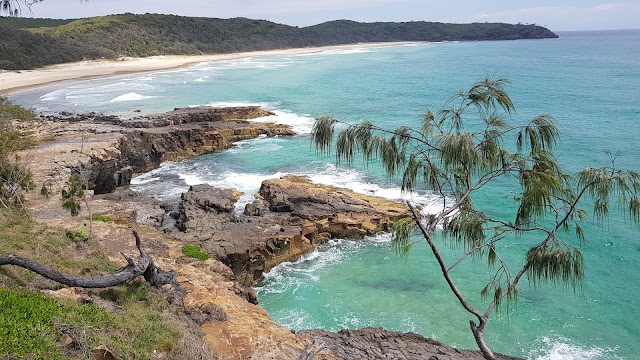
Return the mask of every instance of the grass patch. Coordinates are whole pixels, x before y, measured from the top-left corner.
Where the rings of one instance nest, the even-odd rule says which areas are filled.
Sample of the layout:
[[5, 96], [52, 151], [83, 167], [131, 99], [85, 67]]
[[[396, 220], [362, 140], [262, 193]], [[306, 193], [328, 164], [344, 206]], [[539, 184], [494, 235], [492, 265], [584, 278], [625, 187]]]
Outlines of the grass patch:
[[[0, 358], [33, 359], [52, 359], [87, 358], [86, 353], [96, 346], [105, 345], [121, 358], [149, 359], [155, 350], [173, 354], [180, 350], [176, 348], [182, 335], [182, 326], [177, 323], [165, 299], [142, 281], [93, 292], [104, 299], [116, 303], [121, 309], [115, 312], [109, 312], [94, 305], [80, 304], [70, 300], [58, 300], [45, 297], [36, 292], [25, 291], [25, 287], [34, 288], [59, 287], [55, 283], [29, 271], [14, 266], [1, 266], [0, 271]], [[51, 228], [37, 223], [29, 218], [27, 213], [0, 210], [0, 253], [11, 253], [32, 259], [70, 274], [82, 275], [83, 269], [91, 269], [91, 277], [115, 272], [120, 269], [108, 260], [102, 248], [96, 241], [90, 239], [78, 245], [66, 237], [64, 230]], [[74, 351], [62, 349], [59, 344], [60, 338], [66, 332], [79, 343]]]
[[[122, 286], [113, 291], [117, 302], [122, 305], [122, 312], [111, 313], [92, 304], [84, 305], [47, 298], [35, 292], [0, 289], [0, 356], [35, 359], [66, 359], [89, 351], [99, 345], [105, 345], [116, 354], [137, 359], [149, 359], [154, 350], [171, 353], [181, 334], [176, 325], [169, 320], [169, 316], [164, 311], [168, 306], [161, 296], [147, 291], [145, 283], [135, 283], [131, 286]], [[80, 354], [68, 354], [59, 345], [59, 339], [65, 333], [69, 333], [77, 341], [76, 350]], [[77, 334], [86, 334], [83, 339]]]
[[[102, 298], [108, 306], [99, 307], [70, 300], [47, 298], [38, 292], [26, 291], [35, 288], [59, 288], [60, 285], [31, 272], [14, 266], [1, 266], [0, 271], [0, 359], [86, 359], [90, 350], [103, 344], [120, 359], [153, 359], [155, 350], [169, 359], [212, 359], [217, 358], [206, 347], [198, 326], [185, 319], [180, 313], [176, 313], [159, 291], [150, 287], [141, 279], [125, 285], [87, 292], [94, 298]], [[65, 236], [65, 231], [36, 223], [25, 212], [0, 210], [0, 254], [11, 253], [37, 261], [69, 274], [95, 276], [117, 272], [119, 267], [110, 262], [99, 243], [91, 239], [77, 244]], [[69, 334], [77, 343], [73, 349], [61, 349], [60, 341], [63, 334]], [[192, 348], [184, 347], [184, 339], [191, 339]], [[89, 274], [83, 274], [89, 268]]]
[[[111, 223], [113, 222], [113, 218], [110, 217], [105, 215], [94, 215], [90, 218], [95, 221], [99, 221], [107, 223]], [[89, 218], [86, 219], [89, 220]]]
[[[64, 305], [53, 299], [47, 298], [37, 293], [25, 291], [12, 291], [0, 288], [0, 356], [6, 356], [18, 358], [43, 359], [67, 359], [58, 347], [57, 342], [62, 333], [61, 328], [70, 325], [78, 325], [82, 327], [103, 328], [113, 321], [112, 316], [105, 311], [93, 305]], [[94, 338], [90, 342], [95, 342]]]
[[182, 248], [182, 252], [185, 256], [197, 259], [203, 261], [210, 259], [210, 255], [202, 250], [199, 245], [184, 245]]
[[[115, 264], [111, 263], [100, 245], [97, 241], [89, 239], [80, 243], [70, 239], [66, 234], [65, 230], [52, 228], [35, 222], [24, 212], [0, 210], [0, 254], [11, 253], [37, 261], [69, 274], [82, 275], [82, 270], [88, 268], [92, 270], [92, 275], [109, 274], [119, 270]], [[0, 272], [0, 287], [7, 287], [11, 288], [26, 283], [39, 287], [51, 286], [51, 282], [26, 270], [15, 267], [1, 267]]]
[[89, 239], [88, 234], [88, 230], [85, 230], [87, 226], [83, 226], [78, 230], [74, 232], [75, 231], [66, 230], [65, 232], [65, 236], [75, 243], [83, 242], [88, 240]]
[[0, 115], [0, 156], [5, 157], [12, 152], [29, 148], [35, 146], [35, 141], [26, 134], [16, 130], [12, 127], [9, 121]]

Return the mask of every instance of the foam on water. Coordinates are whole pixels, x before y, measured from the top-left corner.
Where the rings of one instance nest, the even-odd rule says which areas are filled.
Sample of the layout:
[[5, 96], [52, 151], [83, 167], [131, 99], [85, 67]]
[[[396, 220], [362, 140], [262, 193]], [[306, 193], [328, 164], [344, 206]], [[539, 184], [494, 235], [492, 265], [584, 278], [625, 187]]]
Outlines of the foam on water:
[[133, 178], [130, 183], [132, 185], [142, 185], [161, 180], [157, 177], [155, 177], [150, 173], [146, 173], [142, 175], [134, 178]]
[[[310, 117], [296, 114], [290, 110], [278, 108], [281, 103], [275, 102], [252, 102], [237, 101], [233, 102], [213, 102], [206, 104], [207, 106], [220, 107], [258, 106], [266, 109], [272, 111], [275, 115], [251, 119], [248, 121], [259, 122], [266, 122], [285, 125], [289, 125], [293, 131], [299, 134], [310, 134], [315, 120]], [[194, 107], [199, 105], [189, 105]]]
[[154, 98], [154, 96], [148, 96], [142, 95], [134, 92], [130, 92], [116, 97], [110, 100], [110, 102], [118, 102], [131, 101], [135, 101], [149, 99]]
[[229, 171], [222, 174], [220, 178], [208, 181], [207, 183], [213, 186], [221, 188], [233, 188], [244, 193], [236, 203], [235, 206], [236, 213], [240, 213], [243, 212], [245, 206], [255, 200], [255, 195], [258, 191], [263, 181], [270, 179], [278, 178], [287, 174], [279, 172], [271, 174], [240, 173]]
[[586, 347], [577, 345], [571, 342], [571, 340], [561, 337], [553, 339], [545, 336], [537, 340], [534, 348], [528, 353], [527, 358], [539, 360], [595, 360], [618, 359], [622, 359], [614, 354], [614, 350], [610, 349], [604, 349], [596, 347]]
[[345, 49], [327, 50], [322, 52], [323, 54], [338, 55], [347, 55], [352, 54], [367, 53], [372, 52], [372, 48], [354, 48], [352, 49]]
[[198, 78], [192, 81], [196, 82], [206, 82], [209, 77], [210, 76], [203, 76]]
[[274, 58], [260, 58], [248, 57], [244, 58], [226, 61], [213, 62], [209, 63], [209, 67], [212, 67], [226, 69], [277, 69], [288, 66], [295, 62], [285, 61], [280, 61], [280, 59]]
[[342, 261], [352, 253], [356, 252], [364, 246], [386, 244], [390, 242], [390, 234], [383, 234], [372, 237], [368, 237], [358, 242], [344, 240], [342, 239], [332, 239], [326, 244], [318, 246], [314, 251], [306, 254], [296, 261], [292, 262], [285, 262], [278, 265], [268, 272], [264, 274], [264, 280], [261, 285], [256, 287], [257, 292], [264, 294], [272, 293], [297, 292], [300, 287], [311, 282], [316, 282], [320, 279], [317, 274], [319, 270]]
[[99, 107], [104, 106], [108, 107], [115, 103], [151, 99], [158, 96], [145, 95], [141, 95], [140, 92], [151, 93], [156, 91], [155, 86], [142, 82], [137, 79], [131, 79], [127, 81], [120, 78], [118, 82], [102, 84], [89, 81], [68, 87], [47, 92], [39, 97], [40, 103], [35, 109], [41, 110], [43, 104], [50, 105], [68, 110], [67, 106], [73, 106], [82, 107], [81, 111], [86, 111], [85, 107], [94, 110], [107, 110]]
[[252, 119], [249, 121], [260, 122], [268, 122], [277, 124], [288, 125], [290, 126], [292, 130], [298, 134], [310, 134], [312, 130], [315, 119], [307, 116], [303, 116], [299, 115], [287, 110], [271, 110], [275, 115], [264, 117]]
[[206, 182], [202, 177], [201, 175], [193, 174], [178, 173], [179, 178], [184, 181], [184, 183], [190, 186], [204, 184], [202, 183], [206, 183]]
[[286, 314], [282, 315], [280, 324], [290, 329], [318, 328], [322, 328], [322, 324], [318, 322], [308, 313], [298, 309], [290, 309]]
[[[280, 103], [263, 102], [259, 102], [237, 101], [218, 101], [214, 102], [211, 102], [204, 105], [206, 106], [219, 107], [223, 108], [232, 107], [255, 106], [263, 107], [268, 109], [272, 109], [278, 106]], [[189, 107], [196, 107], [202, 105], [189, 105]]]
[[269, 138], [266, 134], [260, 134], [258, 138], [240, 141], [233, 144], [235, 146], [225, 151], [232, 154], [237, 153], [258, 153], [271, 152], [276, 153], [283, 149], [286, 144], [284, 139], [279, 137], [273, 137]]
[[329, 163], [324, 171], [310, 173], [309, 178], [314, 182], [322, 184], [345, 188], [361, 194], [370, 195], [391, 200], [402, 201], [408, 200], [415, 204], [422, 206], [424, 213], [435, 213], [442, 210], [442, 197], [428, 192], [403, 192], [399, 186], [390, 186], [384, 187], [372, 182], [367, 178], [361, 170], [339, 168], [334, 165]]
[[358, 48], [336, 49], [332, 49], [314, 52], [297, 54], [289, 55], [289, 57], [311, 57], [321, 55], [345, 55], [365, 53], [369, 53], [373, 51], [377, 47], [368, 47], [366, 48]]

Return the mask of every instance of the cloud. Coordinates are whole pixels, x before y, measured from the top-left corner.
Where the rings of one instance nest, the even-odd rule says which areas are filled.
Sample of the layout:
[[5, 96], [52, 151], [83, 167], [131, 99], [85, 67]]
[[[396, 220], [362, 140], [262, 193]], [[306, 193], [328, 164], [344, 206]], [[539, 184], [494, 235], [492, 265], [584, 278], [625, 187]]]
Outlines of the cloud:
[[320, 1], [308, 0], [287, 0], [265, 1], [254, 0], [248, 1], [249, 11], [255, 14], [273, 15], [302, 14], [321, 12], [341, 11], [353, 9], [360, 9], [376, 7], [386, 5], [393, 5], [402, 6], [407, 3], [415, 3], [415, 0], [324, 0]]
[[516, 3], [540, 4], [540, 0], [534, 1], [485, 0], [480, 2], [471, 2], [464, 0], [449, 0], [445, 2], [432, 0], [220, 0], [216, 1], [204, 0], [161, 1], [155, 0], [94, 0], [83, 2], [76, 0], [46, 0], [33, 5], [33, 17], [73, 18], [95, 16], [126, 12], [139, 13], [159, 13], [222, 18], [241, 17], [270, 20], [287, 24], [304, 26], [335, 19], [350, 19], [362, 21], [403, 21], [420, 20], [450, 22], [484, 22], [535, 23], [547, 26], [553, 30], [584, 30], [595, 29], [640, 28], [640, 5], [638, 0], [615, 0], [587, 6], [572, 0], [555, 0], [552, 6], [524, 6], [519, 9], [512, 9]]
[[479, 12], [458, 20], [464, 22], [484, 22], [535, 23], [559, 30], [582, 30], [616, 28], [640, 28], [640, 5], [625, 3], [603, 3], [589, 7], [567, 6], [555, 6], [524, 8], [512, 10], [492, 12]]

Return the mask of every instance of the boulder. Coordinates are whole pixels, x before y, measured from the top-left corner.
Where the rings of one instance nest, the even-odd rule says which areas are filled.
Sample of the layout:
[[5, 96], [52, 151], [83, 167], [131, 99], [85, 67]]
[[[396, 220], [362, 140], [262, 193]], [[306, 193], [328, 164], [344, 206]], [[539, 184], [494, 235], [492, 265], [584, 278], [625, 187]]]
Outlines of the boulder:
[[182, 194], [176, 220], [176, 227], [182, 232], [193, 231], [201, 233], [208, 233], [221, 230], [226, 222], [232, 221], [234, 217], [233, 212], [235, 204], [242, 194], [234, 189], [221, 189], [205, 184], [191, 186], [188, 192]]

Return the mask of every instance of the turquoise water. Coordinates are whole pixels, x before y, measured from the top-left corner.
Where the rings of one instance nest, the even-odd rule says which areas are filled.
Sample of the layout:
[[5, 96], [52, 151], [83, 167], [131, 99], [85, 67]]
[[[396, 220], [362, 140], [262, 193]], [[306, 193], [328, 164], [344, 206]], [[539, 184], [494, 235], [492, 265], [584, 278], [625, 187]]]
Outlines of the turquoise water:
[[[207, 182], [217, 186], [235, 187], [246, 193], [240, 205], [249, 202], [263, 180], [289, 173], [309, 175], [313, 180], [390, 198], [401, 197], [399, 187], [374, 167], [347, 169], [335, 167], [331, 157], [317, 157], [308, 137], [313, 118], [327, 114], [346, 121], [368, 120], [389, 127], [417, 124], [426, 108], [437, 110], [453, 93], [488, 75], [510, 78], [509, 91], [518, 111], [513, 122], [522, 122], [541, 113], [553, 114], [561, 129], [561, 140], [557, 154], [567, 170], [574, 171], [590, 165], [605, 165], [604, 149], [621, 152], [616, 165], [640, 170], [640, 151], [637, 146], [640, 126], [640, 31], [562, 33], [560, 39], [524, 41], [448, 43], [333, 51], [301, 56], [260, 57], [204, 64], [184, 69], [66, 83], [13, 95], [13, 99], [42, 111], [107, 112], [133, 116], [135, 108], [147, 113], [194, 105], [260, 104], [275, 111], [279, 116], [263, 120], [291, 123], [300, 134], [291, 138], [263, 138], [240, 143], [234, 149], [175, 164], [165, 164], [159, 169], [134, 179], [134, 188], [162, 199], [174, 199], [191, 184]], [[293, 264], [283, 264], [267, 275], [267, 280], [258, 287], [261, 304], [275, 320], [293, 329], [312, 328], [338, 329], [378, 326], [401, 331], [413, 331], [455, 346], [474, 348], [466, 314], [447, 288], [425, 246], [416, 246], [407, 262], [397, 258], [390, 249], [387, 235], [361, 242], [337, 240]], [[615, 211], [604, 226], [588, 223], [585, 229], [586, 283], [581, 295], [549, 286], [534, 288], [521, 283], [519, 302], [493, 316], [485, 337], [495, 351], [536, 359], [634, 359], [640, 357], [640, 325], [636, 319], [640, 311], [640, 232]], [[471, 262], [454, 271], [459, 286], [475, 305], [483, 305], [478, 294], [488, 275], [485, 264]], [[493, 214], [507, 213], [512, 205], [507, 189], [497, 185], [481, 193], [474, 201]], [[519, 238], [503, 243], [505, 256], [516, 267], [531, 239]], [[420, 191], [412, 197], [418, 203], [437, 206], [437, 196]], [[446, 258], [453, 259], [458, 251], [446, 250]]]

